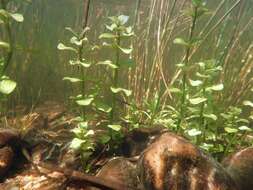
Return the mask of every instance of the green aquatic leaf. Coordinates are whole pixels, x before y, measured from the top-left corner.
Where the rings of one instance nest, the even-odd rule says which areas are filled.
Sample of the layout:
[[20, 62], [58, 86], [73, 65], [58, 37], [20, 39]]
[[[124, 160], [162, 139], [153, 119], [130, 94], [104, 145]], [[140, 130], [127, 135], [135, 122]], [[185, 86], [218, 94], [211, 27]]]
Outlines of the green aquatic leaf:
[[68, 77], [64, 77], [63, 80], [65, 80], [69, 81], [73, 83], [80, 82], [82, 82], [82, 80], [78, 78]]
[[122, 48], [124, 47], [116, 46], [125, 54], [131, 54], [133, 50], [132, 48]]
[[110, 88], [112, 92], [116, 94], [122, 92], [127, 96], [129, 96], [133, 93], [131, 92], [133, 91], [122, 88], [116, 88], [112, 87]]
[[191, 137], [197, 136], [202, 134], [203, 133], [199, 130], [194, 128], [195, 129], [192, 129], [187, 132], [189, 136], [193, 136]]
[[225, 127], [225, 131], [228, 133], [237, 133], [238, 131], [238, 129], [227, 127]]
[[95, 105], [98, 110], [106, 113], [110, 113], [112, 109], [111, 107], [104, 103], [99, 101], [97, 101], [96, 100]]
[[116, 35], [115, 35], [111, 33], [104, 33], [100, 35], [99, 38], [100, 39], [112, 39], [116, 38]]
[[210, 89], [214, 91], [220, 91], [224, 89], [224, 85], [222, 84], [216, 84], [218, 85], [214, 85], [208, 88], [209, 89]]
[[181, 89], [174, 87], [168, 89], [170, 93], [182, 93]]
[[119, 17], [118, 15], [118, 20], [119, 20], [121, 25], [125, 25], [128, 21], [129, 20], [129, 16], [124, 15], [120, 15]]
[[77, 50], [75, 48], [66, 46], [62, 43], [59, 43], [57, 47], [59, 50], [63, 50], [72, 51], [77, 53]]
[[210, 119], [214, 120], [215, 122], [217, 120], [217, 116], [214, 114], [203, 114], [204, 117]]
[[189, 46], [190, 44], [185, 41], [185, 40], [181, 38], [177, 38], [175, 39], [174, 39], [173, 43], [178, 45]]
[[202, 97], [197, 97], [199, 98], [195, 98], [189, 99], [190, 103], [194, 105], [197, 105], [206, 101], [207, 101], [207, 99]]
[[119, 132], [121, 130], [122, 126], [120, 125], [108, 125], [108, 129], [109, 128], [115, 131]]
[[113, 69], [117, 69], [119, 67], [111, 62], [113, 61], [107, 60], [103, 61], [101, 61], [96, 64], [99, 65], [105, 65]]
[[76, 100], [76, 103], [81, 106], [88, 106], [93, 102], [94, 98], [92, 97], [90, 98], [83, 99], [79, 100]]
[[252, 107], [253, 109], [253, 102], [252, 102], [248, 100], [247, 100], [243, 102], [243, 105]]
[[239, 130], [244, 131], [252, 131], [252, 129], [246, 126], [241, 126], [240, 125]]
[[93, 64], [90, 62], [84, 62], [84, 59], [83, 61], [75, 60], [71, 60], [69, 61], [70, 65], [77, 65], [87, 68], [88, 68]]
[[24, 18], [22, 14], [16, 13], [9, 13], [12, 18], [17, 22], [23, 22], [24, 20]]
[[0, 47], [2, 48], [9, 49], [10, 47], [9, 43], [1, 41], [0, 42]]
[[5, 80], [0, 81], [0, 93], [7, 95], [12, 93], [15, 89], [17, 85], [16, 82], [13, 81], [8, 79], [3, 79]]
[[203, 81], [199, 80], [192, 80], [190, 79], [189, 81], [191, 86], [196, 87], [201, 86], [203, 83]]
[[71, 142], [70, 147], [71, 149], [78, 150], [81, 148], [82, 144], [87, 142], [88, 141], [84, 140], [78, 138], [74, 138]]

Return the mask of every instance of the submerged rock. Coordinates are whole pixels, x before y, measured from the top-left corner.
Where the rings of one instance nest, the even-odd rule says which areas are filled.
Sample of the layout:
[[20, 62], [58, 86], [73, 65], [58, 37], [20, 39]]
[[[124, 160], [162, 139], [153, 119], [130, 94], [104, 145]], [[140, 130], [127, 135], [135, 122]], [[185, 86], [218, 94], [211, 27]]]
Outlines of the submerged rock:
[[[111, 183], [116, 183], [120, 186], [119, 189], [130, 190], [140, 190], [139, 183], [137, 176], [136, 166], [136, 162], [122, 157], [117, 157], [119, 158], [114, 158], [107, 162], [96, 175], [98, 178], [102, 179]], [[90, 190], [99, 190], [96, 188], [90, 188]]]
[[233, 154], [227, 158], [222, 162], [224, 167], [238, 185], [238, 190], [248, 190], [253, 189], [253, 147], [250, 147]]
[[239, 190], [232, 179], [222, 166], [206, 155], [195, 146], [183, 138], [171, 133], [166, 133], [162, 135], [144, 151], [138, 164], [138, 173], [143, 189], [148, 190]]
[[7, 173], [13, 162], [14, 157], [14, 153], [11, 147], [7, 146], [0, 149], [0, 179], [5, 176], [6, 172]]

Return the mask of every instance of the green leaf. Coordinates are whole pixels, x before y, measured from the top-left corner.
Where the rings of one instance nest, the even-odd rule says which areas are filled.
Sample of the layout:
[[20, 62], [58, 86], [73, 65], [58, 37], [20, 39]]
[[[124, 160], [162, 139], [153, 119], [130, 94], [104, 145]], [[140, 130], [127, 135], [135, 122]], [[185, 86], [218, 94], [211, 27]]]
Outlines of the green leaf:
[[99, 65], [105, 65], [113, 69], [117, 69], [119, 67], [111, 62], [113, 61], [107, 60], [103, 61], [101, 61], [96, 64]]
[[218, 85], [214, 85], [208, 88], [207, 89], [207, 90], [220, 91], [224, 89], [224, 85], [222, 84], [216, 84]]
[[92, 102], [94, 100], [93, 96], [92, 98], [88, 98], [79, 100], [76, 100], [76, 103], [81, 106], [89, 106]]
[[210, 75], [205, 75], [198, 72], [197, 71], [196, 76], [197, 76], [203, 79], [207, 79], [210, 78]]
[[78, 138], [74, 138], [71, 142], [70, 147], [71, 149], [78, 150], [80, 149], [83, 143], [87, 143], [86, 142], [85, 140], [82, 140]]
[[241, 126], [240, 125], [239, 130], [244, 131], [252, 131], [252, 129], [246, 126]]
[[84, 121], [86, 122], [80, 122], [78, 123], [78, 127], [82, 129], [87, 129], [88, 127], [88, 122]]
[[109, 26], [110, 25], [106, 25], [106, 28], [111, 31], [114, 31], [117, 27], [118, 26], [114, 23], [112, 24]]
[[194, 128], [195, 129], [192, 129], [188, 131], [188, 135], [193, 137], [196, 136], [200, 135], [203, 133], [199, 130]]
[[100, 35], [99, 38], [100, 39], [112, 39], [116, 38], [116, 35], [115, 35], [111, 33], [104, 33]]
[[129, 16], [124, 15], [120, 15], [119, 17], [118, 15], [118, 20], [119, 20], [121, 25], [123, 25], [127, 23], [129, 19]]
[[253, 109], [253, 102], [252, 102], [248, 100], [247, 100], [243, 102], [243, 105], [252, 107]]
[[95, 101], [96, 108], [100, 111], [107, 113], [110, 113], [112, 109], [111, 107], [99, 101], [97, 101], [96, 103]]
[[210, 119], [214, 120], [215, 122], [217, 120], [217, 116], [213, 114], [203, 114], [204, 117]]
[[168, 92], [175, 93], [182, 93], [182, 91], [178, 88], [173, 87], [168, 89], [170, 91]]
[[74, 36], [70, 39], [70, 43], [75, 44], [77, 46], [82, 46], [84, 41], [88, 41], [88, 39], [86, 38], [80, 40], [80, 39], [77, 38], [79, 37]]
[[194, 105], [197, 105], [206, 101], [207, 101], [207, 99], [202, 97], [197, 97], [199, 98], [195, 98], [189, 99], [190, 103]]
[[119, 46], [117, 46], [123, 53], [127, 54], [131, 54], [133, 50], [132, 48], [123, 48]]
[[77, 53], [77, 50], [74, 48], [66, 46], [62, 43], [59, 43], [57, 47], [60, 51], [61, 50], [73, 51]]
[[200, 145], [201, 148], [207, 151], [208, 151], [214, 147], [214, 146], [215, 145], [211, 144], [204, 143]]
[[22, 14], [16, 13], [10, 13], [10, 15], [15, 21], [19, 22], [23, 22], [24, 20], [24, 18]]
[[185, 42], [185, 40], [181, 38], [178, 38], [174, 39], [173, 43], [176, 44], [185, 46], [189, 46], [189, 43]]
[[2, 48], [9, 49], [10, 47], [9, 43], [1, 41], [0, 42], [0, 47]]
[[84, 134], [84, 137], [88, 138], [86, 137], [91, 136], [95, 135], [95, 134], [94, 130], [89, 130]]
[[197, 87], [203, 84], [204, 83], [200, 80], [189, 80], [189, 81], [191, 85], [191, 86], [196, 87]]
[[17, 83], [16, 85], [16, 82], [13, 81], [8, 79], [3, 79], [5, 80], [0, 81], [0, 93], [7, 95], [12, 93], [16, 87]]
[[225, 131], [228, 133], [237, 133], [238, 131], [238, 129], [227, 127], [225, 127]]
[[119, 131], [121, 130], [122, 126], [120, 125], [108, 125], [109, 128], [113, 130], [118, 132]]
[[110, 88], [112, 92], [116, 94], [122, 92], [128, 97], [132, 94], [132, 91], [130, 90], [125, 89], [121, 88], [116, 88], [112, 87]]
[[71, 60], [69, 61], [70, 65], [78, 65], [83, 67], [88, 68], [92, 65], [91, 64], [90, 62], [85, 62], [77, 60]]
[[78, 82], [82, 82], [82, 80], [78, 78], [66, 77], [64, 77], [63, 80], [66, 80], [71, 82], [74, 83]]

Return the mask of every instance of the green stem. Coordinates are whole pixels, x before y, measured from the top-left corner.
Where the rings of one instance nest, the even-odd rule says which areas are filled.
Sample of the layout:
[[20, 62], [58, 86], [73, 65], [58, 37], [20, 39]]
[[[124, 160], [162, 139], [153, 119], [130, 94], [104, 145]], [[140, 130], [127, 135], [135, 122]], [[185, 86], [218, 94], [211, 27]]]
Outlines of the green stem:
[[[203, 127], [204, 126], [203, 134], [203, 138], [202, 142], [205, 142], [206, 136], [206, 128], [204, 114], [204, 109], [205, 103], [204, 101], [201, 105], [200, 110], [200, 127]], [[206, 95], [206, 84], [204, 81], [202, 92], [203, 97], [207, 96]]]
[[[113, 74], [113, 87], [116, 88], [118, 87], [119, 70], [119, 65], [120, 51], [118, 47], [116, 50], [116, 52], [115, 63], [117, 67], [118, 68], [114, 69]], [[114, 92], [112, 95], [112, 109], [110, 113], [110, 119], [111, 123], [113, 123], [115, 119], [116, 102], [116, 95]], [[118, 30], [116, 36], [116, 46], [119, 47], [120, 47], [121, 40], [120, 33]]]
[[[85, 5], [85, 9], [84, 14], [85, 12], [83, 26], [83, 30], [80, 36], [80, 39], [78, 40], [81, 40], [85, 38], [85, 30], [88, 24], [89, 15], [90, 5], [91, 1], [89, 0], [87, 0]], [[83, 98], [85, 97], [86, 93], [86, 87], [85, 80], [86, 72], [84, 67], [81, 67], [81, 77], [82, 75], [81, 89]], [[82, 56], [84, 47], [83, 42], [82, 45], [79, 47], [78, 52], [78, 59], [81, 63], [83, 60]], [[84, 119], [86, 116], [86, 110], [84, 106], [82, 109], [82, 115]]]
[[[180, 113], [180, 117], [178, 121], [177, 130], [179, 133], [181, 123], [184, 118], [185, 114], [185, 110], [186, 92], [186, 86], [187, 76], [187, 72], [185, 68], [188, 66], [189, 62], [190, 55], [191, 49], [191, 45], [189, 45], [186, 48], [186, 52], [184, 62], [183, 60], [184, 66], [182, 82], [182, 89], [181, 104]], [[188, 39], [188, 43], [191, 44], [191, 42], [193, 38], [194, 31], [196, 26], [197, 19], [198, 7], [194, 7], [194, 14], [191, 27], [190, 30], [189, 38]]]

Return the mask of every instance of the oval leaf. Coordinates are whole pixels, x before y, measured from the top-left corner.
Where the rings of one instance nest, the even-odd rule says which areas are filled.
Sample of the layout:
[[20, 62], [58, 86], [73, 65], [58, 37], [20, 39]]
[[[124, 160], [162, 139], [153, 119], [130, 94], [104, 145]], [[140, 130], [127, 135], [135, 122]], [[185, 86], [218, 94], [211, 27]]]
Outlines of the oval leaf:
[[17, 84], [15, 84], [17, 83], [11, 80], [3, 80], [1, 81], [0, 82], [0, 91], [2, 94], [6, 94], [7, 95], [13, 92], [16, 87]]
[[85, 98], [87, 99], [76, 100], [76, 103], [81, 106], [89, 106], [91, 104], [94, 99], [95, 98]]
[[196, 129], [192, 129], [188, 131], [188, 135], [193, 137], [196, 136], [203, 134], [202, 133], [200, 130]]
[[202, 97], [198, 97], [198, 98], [189, 99], [190, 103], [194, 105], [197, 105], [206, 101], [207, 99]]
[[243, 104], [243, 105], [252, 107], [253, 109], [253, 102], [246, 100], [248, 101], [244, 101]]
[[16, 13], [10, 13], [10, 15], [15, 21], [19, 22], [23, 22], [24, 20], [24, 18], [22, 14]]
[[72, 82], [73, 83], [80, 82], [83, 80], [76, 78], [68, 77], [64, 77], [63, 80], [66, 80]]
[[120, 131], [122, 127], [121, 125], [108, 125], [109, 128], [115, 131]]

